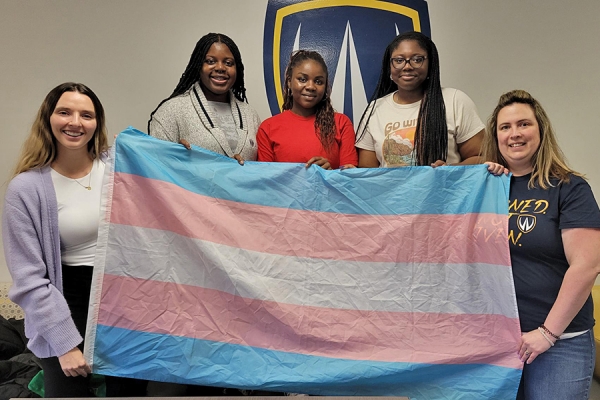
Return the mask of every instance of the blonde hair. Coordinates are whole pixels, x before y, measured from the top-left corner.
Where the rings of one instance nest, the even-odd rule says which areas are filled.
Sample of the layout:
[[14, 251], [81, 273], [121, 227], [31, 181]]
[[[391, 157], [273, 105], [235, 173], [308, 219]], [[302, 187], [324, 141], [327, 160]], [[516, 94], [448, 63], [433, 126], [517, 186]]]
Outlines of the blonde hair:
[[532, 172], [529, 184], [530, 188], [537, 186], [543, 189], [547, 189], [552, 185], [550, 179], [555, 178], [561, 182], [569, 182], [570, 174], [582, 176], [568, 166], [564, 155], [558, 145], [554, 131], [547, 115], [540, 103], [527, 92], [523, 90], [514, 90], [503, 94], [500, 98], [496, 107], [488, 120], [485, 138], [482, 147], [482, 154], [483, 160], [497, 163], [509, 168], [508, 164], [499, 151], [497, 131], [497, 121], [500, 110], [515, 103], [528, 105], [533, 111], [539, 127], [540, 141], [539, 147], [532, 157]]
[[50, 122], [50, 118], [62, 94], [66, 92], [77, 92], [89, 97], [94, 105], [97, 126], [93, 139], [88, 142], [88, 150], [91, 158], [95, 159], [108, 149], [108, 139], [105, 118], [104, 109], [100, 101], [93, 91], [85, 85], [79, 83], [67, 82], [56, 87], [49, 92], [39, 109], [35, 119], [32, 125], [31, 131], [22, 148], [21, 155], [14, 171], [14, 176], [32, 169], [44, 167], [49, 165], [56, 159], [56, 140], [52, 132]]

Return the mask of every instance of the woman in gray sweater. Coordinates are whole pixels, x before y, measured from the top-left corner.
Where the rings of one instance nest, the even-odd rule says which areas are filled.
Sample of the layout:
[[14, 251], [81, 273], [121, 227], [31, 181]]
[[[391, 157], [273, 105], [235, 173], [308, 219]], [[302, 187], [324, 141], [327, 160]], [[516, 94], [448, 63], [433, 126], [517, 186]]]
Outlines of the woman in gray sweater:
[[152, 112], [148, 127], [149, 134], [160, 139], [183, 144], [189, 149], [192, 144], [238, 160], [242, 165], [244, 160], [256, 160], [257, 149], [256, 134], [260, 121], [258, 114], [247, 102], [244, 84], [244, 68], [238, 46], [225, 34], [209, 33], [198, 41], [187, 66], [177, 86], [171, 95], [160, 103], [158, 107]]

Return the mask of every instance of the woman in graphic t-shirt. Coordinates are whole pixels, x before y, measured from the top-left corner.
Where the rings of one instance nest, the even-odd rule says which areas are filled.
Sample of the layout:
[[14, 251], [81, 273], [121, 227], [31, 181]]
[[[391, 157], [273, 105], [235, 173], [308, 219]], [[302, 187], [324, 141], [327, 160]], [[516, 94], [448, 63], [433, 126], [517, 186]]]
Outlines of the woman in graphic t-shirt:
[[387, 47], [383, 58], [380, 77], [370, 104], [362, 115], [357, 132], [357, 144], [359, 160], [359, 167], [390, 167], [420, 165], [433, 166], [480, 163], [479, 153], [484, 131], [484, 125], [478, 116], [474, 103], [466, 94], [456, 89], [440, 87], [439, 57], [435, 44], [426, 36], [418, 32], [408, 32], [397, 36]]

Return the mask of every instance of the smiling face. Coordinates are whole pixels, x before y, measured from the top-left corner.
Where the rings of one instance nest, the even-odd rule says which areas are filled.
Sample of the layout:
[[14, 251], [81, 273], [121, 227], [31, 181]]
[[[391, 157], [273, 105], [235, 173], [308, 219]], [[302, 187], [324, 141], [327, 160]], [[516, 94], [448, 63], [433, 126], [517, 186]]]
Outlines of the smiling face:
[[501, 109], [498, 113], [496, 129], [497, 129], [498, 147], [502, 156], [507, 162], [509, 170], [516, 176], [522, 176], [531, 172], [533, 167], [532, 158], [539, 148], [541, 140], [539, 126], [532, 107], [526, 104], [520, 103], [514, 103]]
[[66, 152], [88, 152], [87, 144], [93, 137], [97, 127], [97, 123], [95, 109], [91, 99], [86, 95], [77, 92], [67, 91], [61, 95], [50, 118], [50, 124], [52, 133], [56, 140], [58, 154]]
[[200, 73], [200, 84], [205, 96], [209, 101], [224, 102], [228, 102], [228, 93], [235, 83], [237, 75], [236, 70], [236, 65], [234, 57], [227, 45], [215, 41], [209, 49], [204, 59]]
[[312, 116], [315, 112], [315, 108], [322, 99], [326, 92], [327, 86], [327, 79], [325, 71], [319, 62], [311, 59], [307, 59], [296, 66], [292, 68], [289, 86], [292, 94], [293, 102], [291, 109], [295, 114], [305, 116]]
[[[398, 87], [398, 94], [401, 99], [405, 97], [409, 100], [406, 101], [412, 102], [414, 97], [418, 97], [417, 102], [422, 96], [424, 91], [423, 84], [427, 78], [429, 67], [429, 60], [425, 59], [419, 68], [415, 68], [407, 61], [403, 67], [398, 69], [394, 67], [390, 61], [391, 78]], [[391, 52], [391, 59], [401, 58], [406, 60], [410, 60], [414, 57], [428, 57], [427, 51], [420, 46], [416, 40], [404, 40]]]

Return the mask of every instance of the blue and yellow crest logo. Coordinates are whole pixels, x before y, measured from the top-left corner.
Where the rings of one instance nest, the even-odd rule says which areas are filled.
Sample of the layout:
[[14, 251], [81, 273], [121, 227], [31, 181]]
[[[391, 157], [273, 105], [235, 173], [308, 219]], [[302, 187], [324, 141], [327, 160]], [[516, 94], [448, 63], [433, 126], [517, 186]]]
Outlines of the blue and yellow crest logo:
[[348, 115], [356, 124], [368, 104], [368, 100], [374, 91], [381, 68], [381, 59], [386, 47], [399, 33], [416, 30], [430, 36], [429, 16], [426, 0], [269, 0], [267, 8], [265, 24], [263, 54], [265, 81], [270, 110], [273, 115], [278, 114], [283, 103], [283, 82], [286, 66], [292, 51], [300, 49], [317, 50], [324, 58], [329, 70], [329, 78], [332, 88], [331, 99], [335, 109]]

